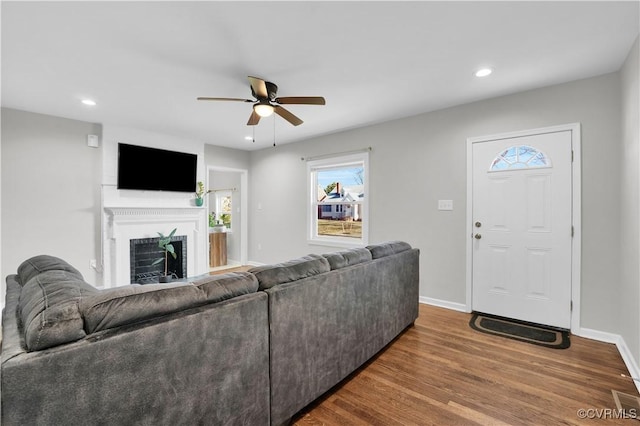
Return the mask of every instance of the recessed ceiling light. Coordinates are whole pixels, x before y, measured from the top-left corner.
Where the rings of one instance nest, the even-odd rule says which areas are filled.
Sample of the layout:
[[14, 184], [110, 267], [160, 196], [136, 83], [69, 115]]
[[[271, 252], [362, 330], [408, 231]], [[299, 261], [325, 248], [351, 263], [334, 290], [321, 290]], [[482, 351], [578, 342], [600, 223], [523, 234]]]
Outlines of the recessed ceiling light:
[[97, 105], [96, 104], [96, 102], [90, 99], [85, 99], [81, 101], [84, 105], [93, 106]]
[[493, 72], [492, 69], [488, 68], [483, 68], [476, 71], [475, 74], [476, 77], [485, 77], [489, 75]]

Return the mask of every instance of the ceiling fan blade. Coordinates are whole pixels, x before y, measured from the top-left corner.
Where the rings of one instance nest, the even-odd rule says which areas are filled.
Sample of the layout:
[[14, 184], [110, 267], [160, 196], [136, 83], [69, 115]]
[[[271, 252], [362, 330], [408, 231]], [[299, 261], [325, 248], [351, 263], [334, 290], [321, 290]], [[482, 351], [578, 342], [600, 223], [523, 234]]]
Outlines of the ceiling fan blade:
[[274, 105], [274, 112], [292, 124], [292, 125], [297, 126], [303, 123], [303, 121], [299, 118], [287, 110], [285, 108], [278, 105]]
[[259, 78], [250, 76], [248, 78], [250, 82], [252, 89], [254, 93], [258, 99], [268, 98], [268, 93], [265, 81]]
[[256, 125], [259, 123], [261, 116], [259, 115], [254, 111], [253, 110], [247, 123], [248, 126]]
[[245, 99], [239, 98], [230, 98], [210, 97], [198, 97], [197, 100], [214, 101], [232, 101], [251, 102], [255, 102], [252, 100]]
[[282, 97], [274, 99], [276, 103], [283, 104], [297, 104], [318, 105], [325, 105], [325, 99], [322, 97]]

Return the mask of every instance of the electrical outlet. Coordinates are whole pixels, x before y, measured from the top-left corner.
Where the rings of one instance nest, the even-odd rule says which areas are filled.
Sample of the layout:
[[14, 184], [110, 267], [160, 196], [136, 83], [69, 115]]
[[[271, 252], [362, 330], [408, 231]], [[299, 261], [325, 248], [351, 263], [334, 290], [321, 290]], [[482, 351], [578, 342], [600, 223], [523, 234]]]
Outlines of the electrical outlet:
[[438, 200], [438, 210], [449, 211], [453, 210], [453, 200]]
[[90, 262], [90, 268], [95, 269], [93, 270], [97, 270], [97, 260], [95, 259], [91, 259]]

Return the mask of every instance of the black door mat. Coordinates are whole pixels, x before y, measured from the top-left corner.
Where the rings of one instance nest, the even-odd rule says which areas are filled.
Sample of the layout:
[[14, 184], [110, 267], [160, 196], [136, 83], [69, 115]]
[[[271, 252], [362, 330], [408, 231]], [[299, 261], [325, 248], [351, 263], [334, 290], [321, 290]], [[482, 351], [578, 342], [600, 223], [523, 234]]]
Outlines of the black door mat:
[[555, 349], [565, 349], [570, 347], [569, 331], [523, 321], [506, 318], [480, 313], [474, 313], [469, 324], [472, 329], [485, 333], [500, 336]]

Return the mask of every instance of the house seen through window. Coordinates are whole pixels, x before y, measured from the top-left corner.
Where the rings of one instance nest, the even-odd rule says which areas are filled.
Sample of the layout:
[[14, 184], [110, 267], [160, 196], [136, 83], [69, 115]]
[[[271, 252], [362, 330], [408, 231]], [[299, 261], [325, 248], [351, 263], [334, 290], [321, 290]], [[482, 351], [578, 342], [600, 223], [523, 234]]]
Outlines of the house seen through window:
[[311, 242], [345, 245], [361, 245], [367, 243], [368, 230], [367, 203], [367, 181], [368, 154], [364, 153], [355, 155], [336, 157], [329, 159], [312, 161], [308, 162], [311, 200], [309, 233]]

